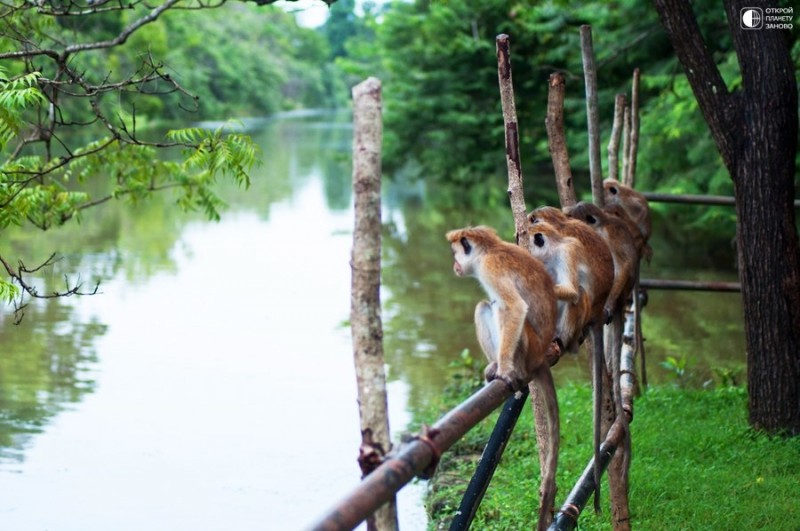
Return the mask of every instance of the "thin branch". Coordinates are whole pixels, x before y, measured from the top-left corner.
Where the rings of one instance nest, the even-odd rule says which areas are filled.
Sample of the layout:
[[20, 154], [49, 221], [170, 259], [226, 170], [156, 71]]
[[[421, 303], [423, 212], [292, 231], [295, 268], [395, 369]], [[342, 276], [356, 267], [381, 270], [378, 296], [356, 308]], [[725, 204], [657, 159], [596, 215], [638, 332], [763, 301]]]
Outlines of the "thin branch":
[[79, 279], [71, 288], [68, 278], [65, 277], [65, 291], [56, 291], [46, 294], [41, 294], [36, 287], [29, 284], [24, 275], [35, 274], [44, 268], [54, 266], [59, 260], [54, 253], [44, 262], [38, 266], [33, 268], [27, 268], [21, 260], [15, 270], [4, 257], [0, 256], [0, 261], [11, 279], [21, 287], [23, 291], [19, 299], [14, 301], [15, 324], [19, 324], [24, 316], [24, 310], [27, 306], [23, 299], [24, 294], [27, 293], [30, 297], [38, 299], [49, 299], [74, 296], [86, 296], [98, 294], [100, 283], [98, 280], [91, 292], [85, 292], [81, 291], [83, 284]]
[[154, 9], [146, 16], [142, 17], [125, 28], [118, 36], [111, 40], [67, 46], [62, 54], [65, 57], [71, 54], [82, 51], [113, 47], [124, 43], [136, 31], [143, 26], [156, 20], [160, 15], [178, 2], [180, 0], [167, 0], [162, 5]]

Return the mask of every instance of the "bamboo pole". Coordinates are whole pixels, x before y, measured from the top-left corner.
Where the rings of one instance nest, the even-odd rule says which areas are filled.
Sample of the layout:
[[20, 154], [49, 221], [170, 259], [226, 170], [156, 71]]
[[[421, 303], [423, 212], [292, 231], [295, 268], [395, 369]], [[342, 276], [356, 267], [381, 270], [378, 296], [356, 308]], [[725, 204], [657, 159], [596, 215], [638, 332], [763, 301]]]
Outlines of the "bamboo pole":
[[562, 208], [576, 205], [576, 197], [565, 135], [564, 118], [565, 78], [564, 73], [555, 73], [550, 76], [549, 83], [547, 111], [545, 123], [548, 139], [548, 143], [555, 174], [560, 203]]
[[591, 25], [581, 25], [580, 34], [586, 96], [587, 116], [589, 139], [589, 155], [593, 202], [600, 207], [604, 207], [604, 199], [600, 153], [600, 141], [599, 118], [597, 87], [597, 78], [592, 40]]
[[[380, 308], [381, 238], [381, 153], [382, 131], [381, 108], [381, 82], [374, 78], [370, 78], [353, 88], [354, 141], [353, 146], [353, 186], [355, 193], [355, 221], [351, 262], [352, 274], [351, 305], [351, 329], [358, 389], [358, 398], [362, 438], [359, 459], [363, 475], [367, 476], [389, 451], [391, 446], [388, 416]], [[368, 521], [368, 530], [397, 530], [396, 502], [392, 496]]]

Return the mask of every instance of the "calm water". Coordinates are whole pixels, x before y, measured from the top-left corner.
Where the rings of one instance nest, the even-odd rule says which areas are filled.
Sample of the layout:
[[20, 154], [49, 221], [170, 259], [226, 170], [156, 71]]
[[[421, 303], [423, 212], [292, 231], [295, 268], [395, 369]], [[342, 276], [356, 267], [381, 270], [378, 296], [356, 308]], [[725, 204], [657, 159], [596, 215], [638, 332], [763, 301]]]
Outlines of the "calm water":
[[[251, 190], [223, 189], [231, 206], [219, 224], [176, 212], [167, 196], [135, 209], [108, 205], [88, 214], [81, 224], [50, 233], [19, 232], [6, 235], [2, 253], [34, 264], [56, 249], [65, 258], [41, 285], [51, 290], [63, 285], [63, 275], [101, 282], [102, 295], [31, 304], [21, 325], [14, 327], [9, 310], [0, 315], [0, 524], [1, 530], [298, 529], [308, 525], [360, 480], [355, 460], [360, 438], [348, 320], [352, 218], [349, 163], [351, 131], [343, 121], [319, 117], [266, 122], [255, 134], [263, 147], [265, 165], [256, 172]], [[385, 207], [384, 320], [391, 423], [396, 438], [405, 429], [414, 410], [431, 401], [451, 379], [450, 363], [465, 349], [478, 353], [471, 325], [472, 308], [480, 293], [475, 283], [454, 278], [443, 234], [448, 228], [477, 222], [494, 223], [480, 214], [426, 208], [418, 186], [387, 186]], [[739, 296], [652, 293], [645, 319], [652, 382], [670, 382], [674, 376], [657, 365], [667, 356], [691, 355], [688, 379], [699, 385], [721, 368], [743, 375], [744, 353]], [[400, 498], [401, 528], [423, 529], [425, 520], [419, 485]], [[555, 370], [558, 379], [584, 378], [584, 357], [564, 359]], [[682, 276], [704, 276], [696, 269]]]

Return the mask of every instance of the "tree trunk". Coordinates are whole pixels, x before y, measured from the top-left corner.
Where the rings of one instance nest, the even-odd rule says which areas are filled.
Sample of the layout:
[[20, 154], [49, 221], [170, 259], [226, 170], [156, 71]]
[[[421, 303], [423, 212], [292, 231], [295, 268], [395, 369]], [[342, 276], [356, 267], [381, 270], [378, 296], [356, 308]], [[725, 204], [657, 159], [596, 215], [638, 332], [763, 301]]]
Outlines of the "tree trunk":
[[728, 91], [703, 41], [689, 3], [685, 0], [653, 0], [684, 69], [734, 183], [736, 200], [739, 272], [744, 304], [744, 321], [747, 346], [749, 406], [750, 423], [755, 427], [773, 433], [800, 434], [800, 251], [793, 207], [795, 160], [798, 139], [797, 86], [786, 37], [783, 30], [766, 29], [744, 30], [740, 19], [743, 7], [760, 7], [763, 13], [773, 5], [764, 1], [742, 0], [724, 2], [742, 75], [743, 90], [732, 93]]

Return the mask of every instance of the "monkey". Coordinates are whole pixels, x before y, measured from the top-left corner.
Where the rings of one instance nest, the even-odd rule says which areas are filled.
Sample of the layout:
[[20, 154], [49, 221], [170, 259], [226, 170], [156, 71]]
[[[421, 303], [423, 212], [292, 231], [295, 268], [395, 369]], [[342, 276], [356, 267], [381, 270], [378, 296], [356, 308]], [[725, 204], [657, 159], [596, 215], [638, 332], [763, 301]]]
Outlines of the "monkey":
[[650, 211], [648, 202], [644, 195], [630, 187], [623, 184], [613, 179], [607, 179], [603, 181], [605, 205], [618, 205], [623, 208], [638, 229], [644, 239], [645, 243], [648, 241], [652, 231], [651, 222]]
[[571, 217], [585, 222], [590, 226], [604, 239], [611, 253], [614, 266], [614, 279], [611, 290], [604, 306], [604, 316], [606, 324], [610, 323], [614, 312], [619, 310], [632, 289], [639, 257], [634, 238], [625, 222], [601, 209], [592, 203], [581, 202], [570, 208], [567, 214]]
[[584, 223], [569, 217], [559, 209], [549, 206], [542, 206], [529, 213], [528, 219], [530, 223], [529, 231], [535, 233], [537, 225], [548, 222], [563, 234], [578, 239], [584, 246], [586, 270], [581, 269], [579, 280], [580, 286], [586, 293], [591, 305], [590, 315], [586, 327], [590, 332], [590, 349], [592, 357], [593, 419], [594, 478], [596, 486], [594, 500], [594, 507], [596, 512], [600, 511], [599, 487], [601, 474], [600, 457], [601, 421], [603, 404], [603, 381], [606, 364], [603, 349], [603, 329], [605, 305], [614, 283], [614, 266], [613, 257], [607, 244], [602, 237]]
[[[624, 211], [631, 223], [637, 228], [631, 231], [635, 234], [639, 234], [641, 238], [636, 238], [640, 257], [646, 259], [648, 263], [651, 261], [653, 252], [648, 242], [651, 232], [651, 219], [649, 205], [644, 195], [630, 187], [612, 179], [606, 179], [603, 184], [604, 188], [604, 197], [606, 208], [617, 207]], [[644, 347], [640, 316], [641, 308], [641, 302], [639, 298], [638, 265], [637, 263], [636, 280], [634, 287], [634, 313], [637, 317], [634, 335], [634, 350], [639, 352], [642, 358], [642, 367], [644, 367]], [[619, 211], [608, 210], [616, 215], [620, 215]]]
[[449, 231], [446, 235], [454, 256], [454, 271], [457, 276], [471, 276], [476, 277], [491, 300], [479, 303], [475, 315], [479, 341], [490, 362], [486, 372], [487, 380], [498, 378], [515, 390], [542, 361], [541, 357], [546, 351], [555, 332], [556, 301], [554, 283], [542, 264], [518, 246], [501, 240], [494, 230], [488, 227], [480, 226]]
[[537, 391], [543, 403], [547, 426], [543, 427], [547, 436], [540, 454], [542, 463], [539, 512], [539, 529], [545, 530], [550, 521], [556, 493], [555, 479], [560, 435], [558, 406], [555, 387], [547, 358], [547, 351], [555, 334], [556, 316], [556, 299], [554, 283], [542, 264], [521, 247], [504, 241], [489, 227], [480, 226], [449, 231], [446, 235], [454, 257], [453, 271], [458, 277], [471, 276], [477, 278], [490, 300], [478, 302], [474, 316], [478, 341], [489, 362], [484, 374], [488, 382], [499, 378], [515, 391], [531, 376], [529, 387]]
[[636, 249], [639, 260], [644, 257], [649, 261], [652, 256], [652, 250], [638, 227], [621, 205], [617, 204], [606, 204], [602, 210], [620, 220], [627, 228], [633, 239], [634, 245]]
[[566, 237], [572, 237], [578, 240], [582, 246], [585, 254], [581, 257], [584, 267], [578, 267], [579, 275], [579, 285], [585, 291], [591, 304], [590, 320], [585, 324], [591, 324], [595, 319], [600, 320], [604, 318], [603, 313], [606, 300], [613, 286], [614, 274], [613, 258], [608, 246], [600, 235], [585, 224], [568, 216], [556, 207], [544, 206], [536, 209], [528, 215], [531, 231], [535, 232], [537, 223], [546, 222]]
[[571, 352], [576, 352], [582, 338], [583, 330], [591, 319], [591, 300], [585, 289], [581, 285], [581, 277], [586, 277], [590, 274], [586, 251], [582, 243], [576, 238], [564, 235], [549, 223], [541, 221], [530, 230], [530, 253], [542, 262], [555, 283], [555, 292], [558, 310], [556, 328], [556, 340], [562, 349]]

